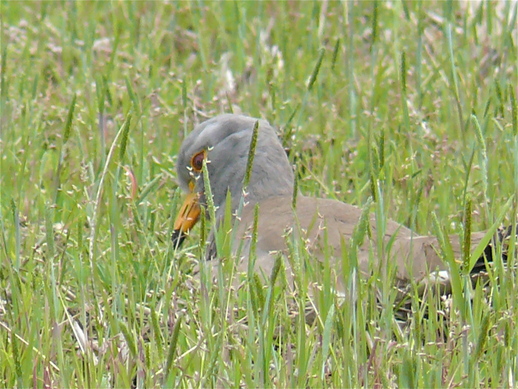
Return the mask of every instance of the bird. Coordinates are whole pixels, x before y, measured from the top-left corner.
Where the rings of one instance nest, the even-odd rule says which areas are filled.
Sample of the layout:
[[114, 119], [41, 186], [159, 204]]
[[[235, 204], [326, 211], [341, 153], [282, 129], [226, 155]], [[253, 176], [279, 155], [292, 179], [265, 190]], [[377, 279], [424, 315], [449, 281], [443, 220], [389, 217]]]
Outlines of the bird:
[[[357, 244], [357, 267], [360, 274], [367, 277], [372, 274], [373, 268], [386, 266], [388, 260], [395, 266], [394, 284], [405, 285], [443, 277], [450, 269], [449, 264], [444, 260], [439, 239], [434, 236], [422, 236], [396, 221], [388, 219], [381, 232], [374, 214], [365, 214], [362, 208], [333, 199], [308, 197], [298, 193], [292, 166], [273, 126], [265, 120], [236, 114], [221, 114], [199, 124], [184, 139], [177, 158], [177, 177], [179, 185], [187, 194], [174, 223], [173, 242], [176, 247], [180, 246], [203, 213], [213, 226], [209, 239], [205, 260], [217, 264], [221, 257], [216, 242], [216, 229], [224, 223], [225, 215], [231, 215], [233, 230], [232, 252], [238, 256], [237, 272], [247, 273], [253, 256], [253, 271], [265, 277], [271, 275], [278, 257], [286, 257], [289, 250], [289, 235], [301, 237], [312, 259], [321, 263], [329, 256], [336, 273], [336, 290], [345, 288], [340, 268], [344, 246], [350, 242], [364, 216], [368, 231]], [[473, 267], [472, 272], [479, 272], [491, 258], [493, 251], [491, 239]], [[456, 260], [461, 262], [464, 242], [458, 235], [447, 236]], [[469, 243], [471, 253], [486, 236], [486, 232], [473, 232]], [[512, 233], [510, 228], [499, 230], [498, 237], [500, 242]], [[382, 255], [377, 252], [380, 246], [388, 249]], [[290, 261], [284, 261], [290, 274]], [[212, 215], [208, 210], [212, 203], [214, 211]], [[253, 223], [257, 213], [257, 227]], [[503, 248], [504, 261], [507, 254]]]

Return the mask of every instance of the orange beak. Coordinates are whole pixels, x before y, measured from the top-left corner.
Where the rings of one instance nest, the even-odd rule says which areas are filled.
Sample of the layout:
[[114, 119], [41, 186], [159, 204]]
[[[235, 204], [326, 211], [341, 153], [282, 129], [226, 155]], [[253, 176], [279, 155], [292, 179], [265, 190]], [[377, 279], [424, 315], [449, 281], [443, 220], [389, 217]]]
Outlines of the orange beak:
[[176, 218], [174, 225], [174, 229], [172, 238], [174, 246], [180, 246], [185, 238], [186, 235], [195, 224], [198, 221], [201, 211], [199, 203], [199, 194], [194, 192], [194, 183], [190, 183], [189, 187], [191, 191], [186, 197], [183, 203], [179, 213]]

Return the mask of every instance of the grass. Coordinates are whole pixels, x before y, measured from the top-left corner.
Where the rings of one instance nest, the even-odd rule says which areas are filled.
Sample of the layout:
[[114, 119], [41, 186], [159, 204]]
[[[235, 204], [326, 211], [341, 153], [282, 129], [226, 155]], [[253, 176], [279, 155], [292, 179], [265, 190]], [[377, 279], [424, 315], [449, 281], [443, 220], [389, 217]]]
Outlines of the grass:
[[[183, 138], [196, 122], [219, 113], [233, 111], [266, 118], [277, 126], [295, 167], [299, 189], [305, 194], [332, 197], [374, 211], [381, 227], [388, 216], [423, 234], [447, 235], [490, 228], [505, 210], [503, 224], [515, 224], [518, 211], [517, 5], [515, 1], [261, 2], [106, 2], [80, 1], [38, 2], [1, 1], [0, 143], [1, 150], [0, 263], [0, 387], [210, 387], [458, 387], [515, 387], [518, 374], [518, 283], [515, 271], [506, 271], [497, 262], [488, 275], [494, 281], [487, 290], [471, 286], [460, 273], [451, 306], [430, 293], [422, 305], [416, 292], [410, 301], [414, 313], [409, 326], [401, 330], [394, 322], [394, 291], [383, 274], [358, 282], [352, 272], [354, 249], [343, 253], [351, 291], [344, 305], [330, 291], [332, 279], [328, 263], [296, 279], [301, 293], [292, 297], [286, 290], [282, 265], [275, 284], [248, 283], [235, 294], [222, 285], [190, 288], [192, 268], [206, 248], [199, 244], [206, 232], [200, 229], [180, 252], [169, 241], [180, 194], [175, 181], [175, 159]], [[292, 312], [305, 309], [305, 292], [316, 278], [325, 286], [313, 296], [319, 316], [312, 326]], [[314, 266], [300, 242], [294, 242], [288, 260]], [[375, 293], [381, 289], [383, 309], [379, 309]], [[445, 260], [452, 259], [444, 242]]]

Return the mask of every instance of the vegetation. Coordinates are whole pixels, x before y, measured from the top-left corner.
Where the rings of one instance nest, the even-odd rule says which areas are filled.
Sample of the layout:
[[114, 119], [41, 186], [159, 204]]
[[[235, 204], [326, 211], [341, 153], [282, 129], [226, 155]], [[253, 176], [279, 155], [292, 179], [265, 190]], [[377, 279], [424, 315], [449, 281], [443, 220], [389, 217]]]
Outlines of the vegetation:
[[[509, 271], [499, 261], [489, 269], [490, 287], [472, 286], [443, 245], [445, 260], [451, 263], [456, 284], [449, 301], [429, 293], [423, 302], [414, 288], [410, 297], [411, 319], [401, 327], [395, 319], [394, 290], [382, 274], [360, 282], [345, 302], [333, 294], [324, 268], [321, 290], [313, 296], [318, 318], [310, 324], [301, 315], [314, 274], [300, 278], [298, 294], [291, 296], [281, 282], [263, 286], [246, 281], [236, 293], [221, 284], [207, 288], [193, 288], [192, 272], [202, 252], [204, 231], [196, 230], [182, 250], [175, 250], [169, 238], [181, 197], [175, 181], [175, 159], [183, 138], [198, 122], [219, 113], [233, 111], [266, 118], [276, 126], [294, 164], [300, 190], [309, 195], [333, 197], [375, 211], [380, 226], [388, 216], [423, 234], [467, 234], [499, 224], [515, 225], [518, 212], [517, 2], [513, 1], [418, 1], [235, 1], [231, 2], [173, 1], [1, 1], [0, 138], [1, 155], [0, 258], [0, 387], [362, 387], [516, 387], [518, 374], [518, 285], [515, 253], [509, 256]], [[289, 258], [309, 259], [295, 244]]]

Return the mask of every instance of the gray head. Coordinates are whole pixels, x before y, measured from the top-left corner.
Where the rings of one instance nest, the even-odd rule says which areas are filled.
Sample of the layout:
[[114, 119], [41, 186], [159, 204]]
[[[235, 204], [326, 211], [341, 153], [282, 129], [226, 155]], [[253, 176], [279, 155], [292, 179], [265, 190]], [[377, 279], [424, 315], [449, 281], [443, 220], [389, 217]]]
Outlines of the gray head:
[[293, 190], [294, 178], [292, 169], [285, 152], [273, 128], [266, 121], [252, 118], [242, 115], [224, 114], [206, 121], [197, 126], [186, 138], [183, 143], [178, 157], [177, 168], [179, 184], [186, 191], [193, 191], [201, 195], [200, 200], [203, 205], [205, 200], [204, 195], [205, 185], [201, 171], [201, 161], [206, 157], [209, 177], [215, 205], [222, 212], [228, 191], [231, 195], [233, 210], [237, 209], [242, 194], [243, 184], [254, 125], [259, 120], [258, 136], [253, 166], [248, 187], [246, 201], [254, 203], [268, 197], [280, 195], [291, 195]]

